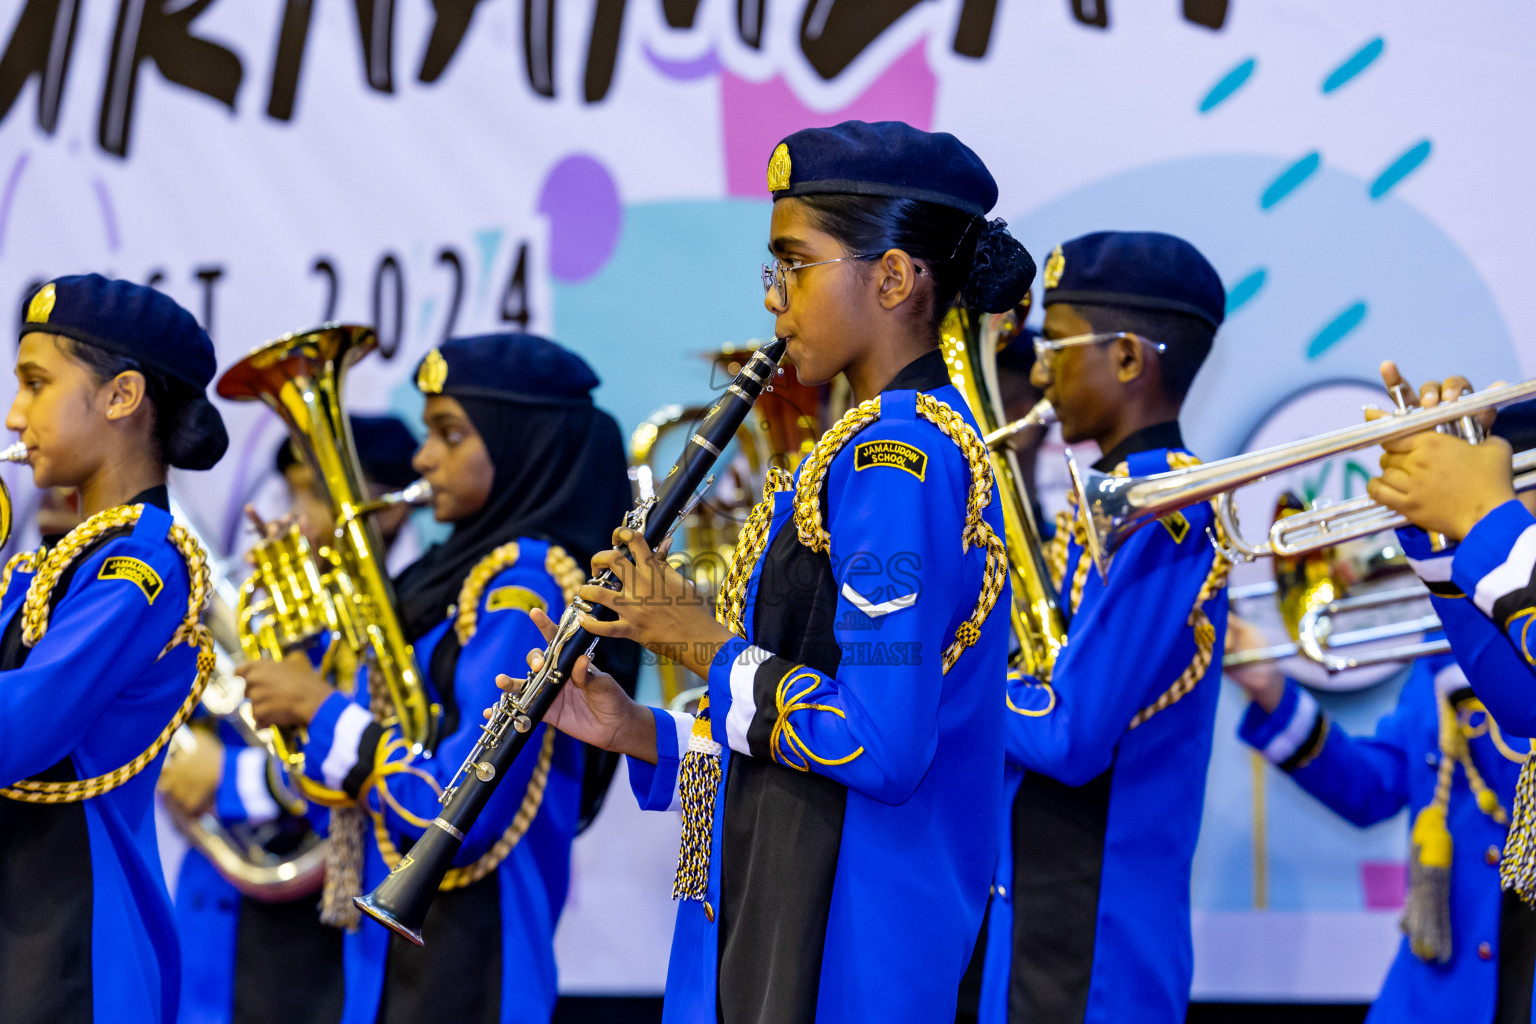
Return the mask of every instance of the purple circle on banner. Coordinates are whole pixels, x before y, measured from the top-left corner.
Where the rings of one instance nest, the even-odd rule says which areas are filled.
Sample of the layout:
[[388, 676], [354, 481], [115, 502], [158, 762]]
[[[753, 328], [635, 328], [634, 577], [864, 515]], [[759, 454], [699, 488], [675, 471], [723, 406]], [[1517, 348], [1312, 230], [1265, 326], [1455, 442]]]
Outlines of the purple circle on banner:
[[550, 219], [550, 271], [557, 280], [570, 283], [583, 281], [602, 269], [616, 247], [622, 225], [622, 207], [615, 182], [605, 167], [593, 157], [579, 154], [565, 157], [550, 172], [541, 190], [538, 209]]

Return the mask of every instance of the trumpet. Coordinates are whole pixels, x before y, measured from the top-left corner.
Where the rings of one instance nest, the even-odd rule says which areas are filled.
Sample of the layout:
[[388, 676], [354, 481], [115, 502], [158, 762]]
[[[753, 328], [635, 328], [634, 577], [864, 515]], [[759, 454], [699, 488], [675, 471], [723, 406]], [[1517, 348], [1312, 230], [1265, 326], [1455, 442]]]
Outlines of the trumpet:
[[[13, 525], [13, 508], [12, 501], [8, 488], [0, 480], [0, 547], [8, 541]], [[28, 458], [28, 449], [24, 443], [18, 442], [0, 452], [0, 462], [26, 462]]]
[[[1347, 452], [1385, 443], [1536, 396], [1535, 379], [1488, 389], [1428, 408], [1404, 410], [1378, 420], [1325, 433], [1305, 440], [1188, 468], [1132, 478], [1081, 470], [1069, 450], [1067, 456], [1069, 472], [1086, 520], [1087, 544], [1101, 575], [1107, 574], [1108, 560], [1127, 537], [1142, 525], [1190, 505], [1210, 499], [1278, 473]], [[1368, 513], [1365, 504], [1354, 507], [1355, 516], [1373, 515], [1377, 524], [1369, 533], [1394, 525], [1395, 515], [1373, 502], [1369, 504], [1380, 512]], [[1322, 532], [1307, 543], [1286, 548], [1292, 554], [1332, 544], [1343, 538], [1340, 531]], [[1286, 530], [1299, 530], [1302, 525], [1316, 526], [1317, 519], [1301, 515], [1287, 518], [1302, 522]], [[1259, 546], [1252, 548], [1258, 553], [1272, 553]], [[1354, 529], [1362, 529], [1357, 518]]]

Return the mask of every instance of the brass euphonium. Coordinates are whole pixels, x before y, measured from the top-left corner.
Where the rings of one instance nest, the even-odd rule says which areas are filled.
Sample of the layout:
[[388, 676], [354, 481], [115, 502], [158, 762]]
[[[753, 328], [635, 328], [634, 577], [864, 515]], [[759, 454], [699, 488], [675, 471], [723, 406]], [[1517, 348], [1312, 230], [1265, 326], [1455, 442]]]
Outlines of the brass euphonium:
[[[295, 525], [260, 540], [249, 555], [255, 569], [237, 596], [238, 632], [245, 658], [280, 658], [327, 636], [331, 637], [321, 671], [345, 689], [359, 664], [367, 664], [371, 690], [388, 699], [374, 710], [408, 742], [420, 748], [433, 746], [437, 714], [429, 704], [413, 651], [396, 616], [393, 590], [384, 566], [384, 548], [371, 514], [395, 503], [392, 499], [368, 499], [341, 393], [347, 369], [377, 346], [375, 331], [368, 327], [328, 324], [309, 331], [287, 335], [261, 346], [221, 376], [217, 390], [221, 397], [238, 401], [262, 400], [285, 420], [297, 451], [326, 491], [336, 527], [332, 540], [315, 552]], [[345, 803], [344, 797], [304, 779], [302, 744], [274, 729], [272, 745], [306, 795], [325, 803]]]
[[[1011, 432], [1003, 425], [1002, 406], [996, 368], [997, 337], [986, 329], [983, 315], [957, 306], [947, 314], [941, 328], [941, 348], [952, 383], [962, 391], [988, 443], [989, 456], [1001, 499], [1013, 600], [1009, 610], [1011, 626], [1018, 648], [1010, 657], [1010, 667], [1043, 680], [1048, 679], [1056, 659], [1067, 640], [1067, 621], [1045, 562], [1043, 542], [1012, 451], [1005, 442]], [[1044, 401], [1026, 418], [1044, 426], [1054, 419]]]

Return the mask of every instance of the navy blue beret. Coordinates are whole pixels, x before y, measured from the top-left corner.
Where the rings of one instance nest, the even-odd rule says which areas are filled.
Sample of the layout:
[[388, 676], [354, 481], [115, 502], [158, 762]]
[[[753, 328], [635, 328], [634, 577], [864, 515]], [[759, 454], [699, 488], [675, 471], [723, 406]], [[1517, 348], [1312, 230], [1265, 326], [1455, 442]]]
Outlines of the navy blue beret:
[[768, 187], [774, 199], [814, 194], [876, 195], [919, 200], [951, 207], [982, 217], [997, 203], [998, 188], [990, 172], [974, 152], [950, 134], [926, 132], [899, 121], [875, 122], [847, 121], [832, 127], [804, 129], [787, 137], [774, 150], [768, 165]]
[[[393, 416], [350, 415], [349, 420], [363, 475], [370, 481], [391, 488], [401, 488], [418, 478], [410, 462], [420, 444], [403, 421]], [[275, 464], [278, 472], [283, 473], [298, 461], [291, 440], [286, 440], [276, 449]]]
[[429, 351], [417, 367], [416, 384], [424, 394], [488, 399], [536, 405], [591, 405], [591, 392], [601, 382], [588, 364], [578, 355], [545, 338], [531, 334], [510, 332], [448, 339], [441, 347]]
[[202, 392], [216, 373], [216, 360], [213, 344], [195, 318], [170, 297], [146, 285], [91, 274], [61, 277], [44, 285], [29, 301], [21, 336], [35, 332], [56, 334], [128, 358]]
[[1045, 304], [1062, 303], [1101, 305], [1183, 313], [1217, 328], [1224, 319], [1226, 296], [1220, 277], [1206, 258], [1190, 243], [1171, 235], [1153, 232], [1095, 232], [1056, 246], [1044, 267]]

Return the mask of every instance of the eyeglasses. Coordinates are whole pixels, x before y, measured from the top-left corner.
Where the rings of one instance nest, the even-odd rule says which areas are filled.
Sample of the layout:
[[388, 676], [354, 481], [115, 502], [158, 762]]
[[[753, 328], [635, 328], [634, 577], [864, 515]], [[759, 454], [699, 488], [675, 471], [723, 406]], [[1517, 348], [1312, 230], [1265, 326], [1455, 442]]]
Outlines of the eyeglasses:
[[1057, 339], [1047, 339], [1040, 337], [1034, 338], [1034, 347], [1037, 359], [1047, 369], [1053, 364], [1055, 352], [1062, 349], [1087, 345], [1099, 345], [1122, 339], [1134, 340], [1147, 345], [1160, 354], [1166, 352], [1166, 345], [1130, 332], [1115, 332], [1086, 334]]
[[[787, 264], [777, 259], [771, 264], [762, 264], [762, 281], [765, 293], [774, 292], [779, 307], [788, 307], [787, 286], [787, 275], [791, 272], [818, 266], [855, 260], [875, 259], [884, 256], [883, 252], [856, 254], [829, 260], [806, 263]], [[915, 273], [921, 276], [928, 273], [927, 269], [919, 265], [914, 265]]]

